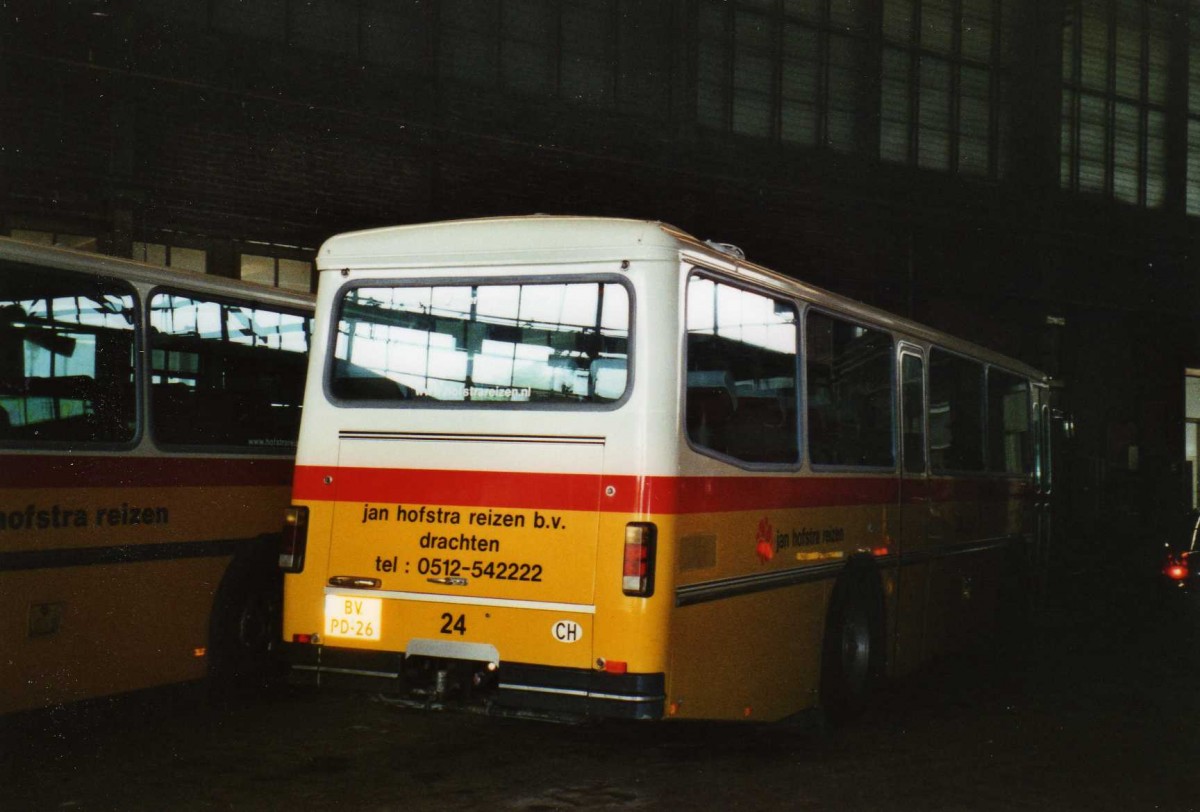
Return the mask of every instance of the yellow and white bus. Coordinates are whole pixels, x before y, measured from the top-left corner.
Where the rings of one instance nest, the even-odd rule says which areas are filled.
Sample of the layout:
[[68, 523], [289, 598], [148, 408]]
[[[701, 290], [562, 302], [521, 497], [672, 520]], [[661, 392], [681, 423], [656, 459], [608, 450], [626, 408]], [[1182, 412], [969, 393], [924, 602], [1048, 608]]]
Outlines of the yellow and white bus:
[[314, 298], [224, 279], [0, 239], [0, 653], [0, 713], [32, 709], [211, 676], [230, 684], [263, 676], [279, 632], [278, 516], [288, 505]]
[[407, 702], [473, 704], [491, 712], [582, 716], [775, 720], [819, 704], [839, 714], [861, 706], [878, 676], [908, 672], [935, 654], [986, 630], [997, 615], [1006, 569], [1032, 590], [1048, 532], [1047, 378], [1017, 361], [754, 265], [729, 246], [707, 244], [660, 222], [538, 216], [460, 221], [372, 230], [333, 237], [319, 250], [318, 316], [281, 567], [285, 568], [284, 640], [295, 678], [313, 683], [359, 680]]

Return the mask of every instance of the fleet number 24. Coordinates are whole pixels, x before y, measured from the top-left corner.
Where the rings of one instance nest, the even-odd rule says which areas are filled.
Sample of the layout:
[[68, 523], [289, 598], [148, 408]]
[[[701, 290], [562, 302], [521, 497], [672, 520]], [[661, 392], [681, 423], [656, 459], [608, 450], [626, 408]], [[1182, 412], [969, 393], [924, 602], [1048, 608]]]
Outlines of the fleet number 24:
[[456, 633], [461, 636], [465, 634], [466, 630], [465, 615], [462, 614], [455, 616], [450, 613], [444, 613], [440, 616], [443, 623], [440, 630], [441, 634], [447, 635], [451, 635]]

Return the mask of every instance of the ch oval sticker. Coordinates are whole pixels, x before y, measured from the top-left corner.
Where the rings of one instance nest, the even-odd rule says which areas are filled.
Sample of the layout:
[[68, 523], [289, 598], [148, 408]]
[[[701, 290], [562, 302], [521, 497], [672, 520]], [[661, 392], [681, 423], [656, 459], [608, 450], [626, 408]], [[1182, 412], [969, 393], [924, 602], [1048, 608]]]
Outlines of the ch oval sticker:
[[559, 642], [569, 644], [577, 642], [583, 638], [583, 630], [579, 623], [572, 620], [559, 620], [552, 624], [551, 633], [554, 639]]

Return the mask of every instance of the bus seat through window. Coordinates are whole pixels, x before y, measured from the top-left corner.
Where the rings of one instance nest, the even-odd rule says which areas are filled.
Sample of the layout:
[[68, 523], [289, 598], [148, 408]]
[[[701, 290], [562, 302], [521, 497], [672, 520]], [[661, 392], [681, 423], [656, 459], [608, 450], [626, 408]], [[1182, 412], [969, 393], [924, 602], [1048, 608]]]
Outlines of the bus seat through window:
[[726, 452], [740, 459], [752, 462], [794, 462], [796, 455], [796, 433], [794, 417], [789, 417], [789, 411], [782, 397], [777, 393], [767, 391], [751, 395], [741, 394], [737, 400], [737, 407], [729, 423]]
[[728, 371], [695, 371], [687, 373], [687, 389], [686, 418], [688, 435], [695, 443], [720, 452], [725, 452], [726, 433], [730, 422], [737, 409], [738, 402], [731, 375]]

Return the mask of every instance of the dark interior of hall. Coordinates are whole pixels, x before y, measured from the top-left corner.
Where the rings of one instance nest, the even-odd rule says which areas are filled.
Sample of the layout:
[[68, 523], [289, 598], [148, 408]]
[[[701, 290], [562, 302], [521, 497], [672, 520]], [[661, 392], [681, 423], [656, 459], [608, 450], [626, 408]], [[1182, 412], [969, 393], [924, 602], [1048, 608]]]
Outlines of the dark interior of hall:
[[285, 286], [309, 288], [315, 247], [338, 231], [449, 218], [534, 213], [614, 215], [667, 221], [703, 238], [735, 243], [761, 264], [1014, 355], [1049, 372], [1074, 430], [1060, 457], [1062, 512], [1080, 545], [1138, 539], [1197, 496], [1184, 432], [1186, 371], [1200, 366], [1194, 243], [1200, 236], [1200, 8], [1182, 0], [159, 0], [10, 0], [0, 6], [0, 233]]

